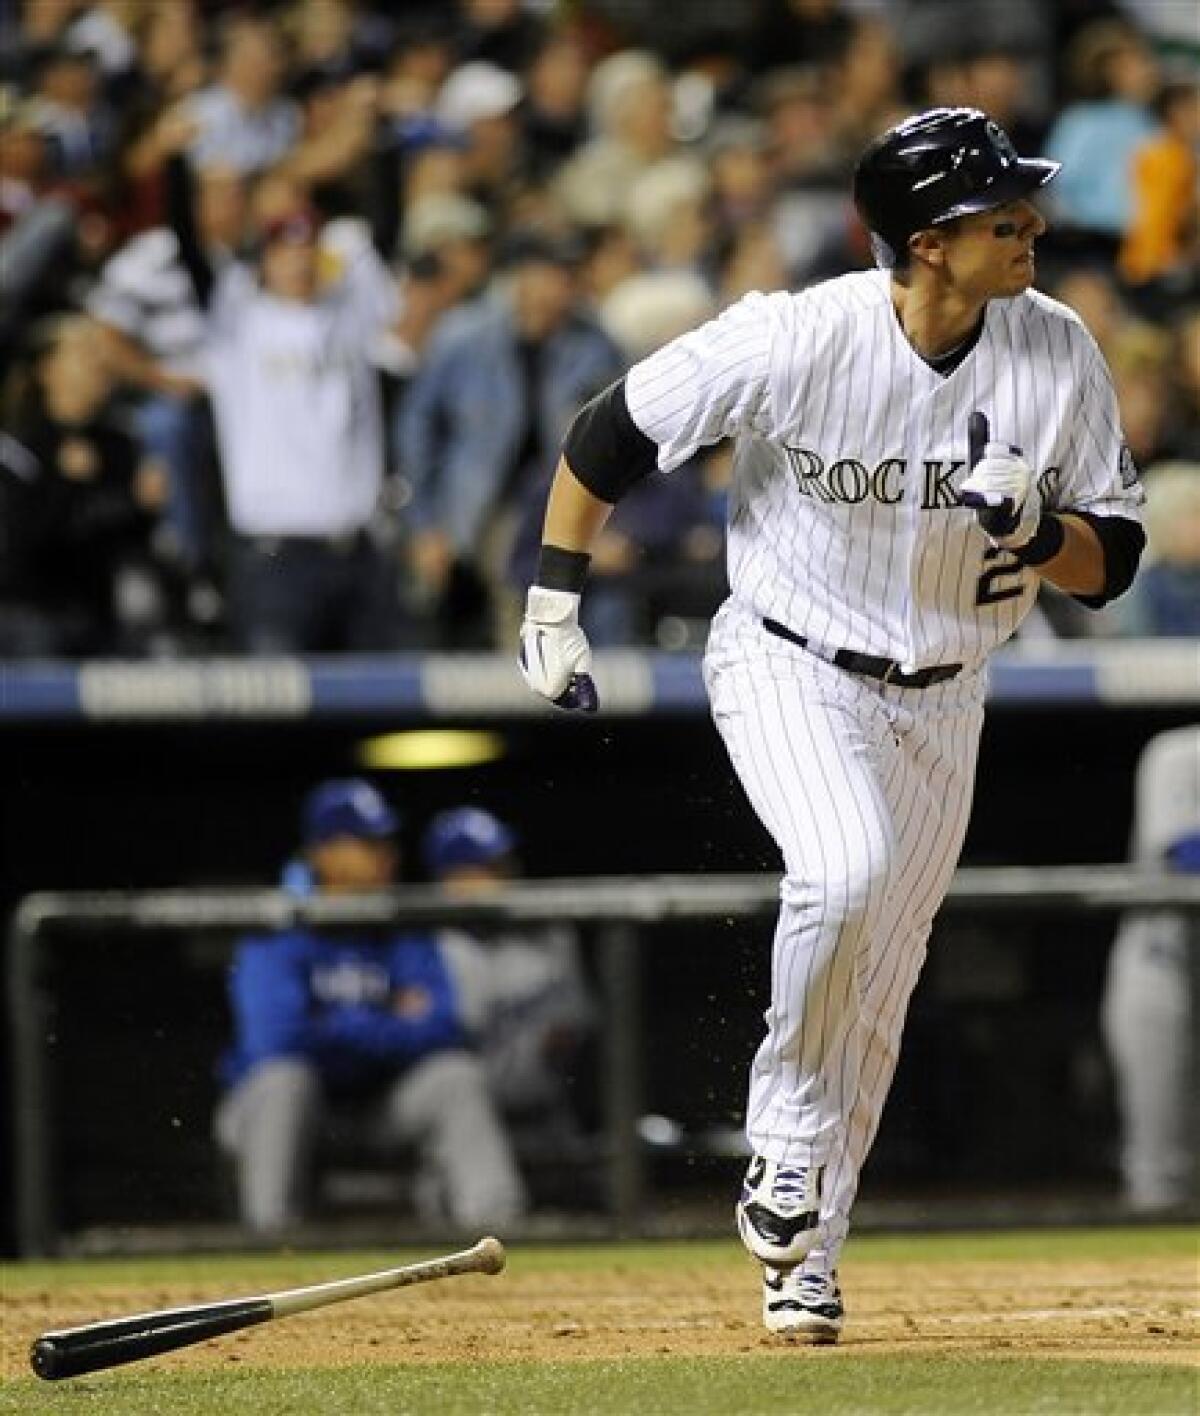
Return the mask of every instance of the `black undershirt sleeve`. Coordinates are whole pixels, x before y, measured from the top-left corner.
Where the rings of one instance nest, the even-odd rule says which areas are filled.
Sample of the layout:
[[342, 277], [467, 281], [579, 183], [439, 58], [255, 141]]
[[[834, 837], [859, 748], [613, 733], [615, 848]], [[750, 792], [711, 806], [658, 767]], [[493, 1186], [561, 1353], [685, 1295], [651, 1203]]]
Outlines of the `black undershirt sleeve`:
[[211, 299], [214, 275], [202, 246], [196, 224], [191, 170], [186, 158], [181, 153], [174, 153], [168, 160], [165, 171], [165, 196], [167, 223], [175, 234], [180, 250], [180, 259], [192, 283], [198, 302], [202, 309], [207, 309]]
[[366, 206], [372, 242], [383, 262], [391, 264], [399, 235], [402, 208], [399, 155], [394, 145], [382, 143], [377, 136], [376, 144], [371, 154]]
[[563, 455], [578, 480], [597, 498], [614, 505], [633, 484], [657, 468], [658, 446], [637, 428], [629, 412], [623, 378], [611, 385], [583, 406], [573, 421], [563, 443]]
[[1100, 541], [1104, 555], [1105, 576], [1103, 588], [1096, 596], [1074, 595], [1073, 597], [1088, 608], [1097, 609], [1125, 593], [1132, 583], [1146, 542], [1145, 532], [1140, 524], [1127, 518], [1115, 516], [1100, 516], [1093, 513], [1065, 508], [1065, 512], [1082, 520], [1091, 528]]

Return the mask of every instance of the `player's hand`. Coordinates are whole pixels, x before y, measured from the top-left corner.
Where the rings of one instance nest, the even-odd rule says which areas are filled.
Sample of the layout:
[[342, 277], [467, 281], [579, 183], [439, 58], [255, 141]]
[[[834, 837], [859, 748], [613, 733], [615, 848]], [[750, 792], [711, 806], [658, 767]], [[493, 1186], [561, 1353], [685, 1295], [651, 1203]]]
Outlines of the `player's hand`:
[[1034, 473], [1018, 448], [991, 440], [987, 417], [978, 411], [971, 414], [968, 427], [970, 472], [959, 491], [960, 503], [973, 509], [982, 528], [994, 545], [1010, 550], [1018, 550], [1029, 542], [1037, 531], [1042, 512], [1042, 504]]
[[533, 691], [563, 709], [595, 713], [599, 698], [590, 672], [591, 652], [587, 639], [578, 622], [580, 594], [533, 585], [528, 593], [525, 615], [520, 632], [519, 662], [525, 681]]

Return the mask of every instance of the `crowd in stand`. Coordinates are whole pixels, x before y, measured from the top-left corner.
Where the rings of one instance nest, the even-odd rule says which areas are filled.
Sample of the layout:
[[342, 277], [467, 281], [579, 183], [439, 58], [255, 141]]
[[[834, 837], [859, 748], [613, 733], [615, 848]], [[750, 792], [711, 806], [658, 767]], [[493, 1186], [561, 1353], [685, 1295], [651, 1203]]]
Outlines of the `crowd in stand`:
[[[753, 289], [799, 288], [871, 261], [848, 195], [852, 164], [869, 137], [914, 109], [940, 103], [980, 105], [1007, 127], [1020, 151], [1065, 163], [1046, 200], [1051, 229], [1040, 244], [1039, 285], [1079, 311], [1112, 365], [1129, 446], [1147, 484], [1151, 566], [1098, 633], [1200, 634], [1200, 234], [1197, 220], [1200, 42], [1187, 7], [1136, 0], [713, 0], [672, 8], [637, 0], [289, 0], [252, 6], [193, 0], [0, 0], [0, 380], [0, 656], [166, 655], [476, 647], [511, 643], [558, 447], [575, 410], [638, 358]], [[622, 502], [597, 552], [585, 611], [593, 643], [692, 647], [723, 593], [722, 534], [729, 451], [720, 448], [669, 478], [650, 478]], [[1048, 597], [1031, 633], [1083, 634], [1066, 599]]]

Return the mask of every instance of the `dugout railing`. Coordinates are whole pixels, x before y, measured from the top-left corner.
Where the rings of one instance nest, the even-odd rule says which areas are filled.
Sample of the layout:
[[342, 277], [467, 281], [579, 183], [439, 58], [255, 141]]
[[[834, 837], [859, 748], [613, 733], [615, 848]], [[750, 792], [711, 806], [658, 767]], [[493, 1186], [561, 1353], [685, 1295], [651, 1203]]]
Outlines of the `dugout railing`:
[[[57, 1124], [48, 1048], [51, 997], [40, 964], [45, 944], [75, 945], [109, 929], [145, 935], [273, 929], [299, 922], [325, 926], [524, 924], [571, 920], [594, 938], [603, 1003], [603, 1111], [607, 1142], [607, 1196], [613, 1231], [622, 1237], [642, 1233], [645, 1178], [640, 1140], [642, 1021], [639, 955], [647, 926], [665, 922], [769, 918], [778, 906], [778, 876], [713, 874], [514, 882], [488, 899], [451, 901], [432, 887], [409, 887], [371, 896], [299, 898], [283, 891], [192, 889], [148, 891], [35, 893], [24, 898], [10, 918], [7, 934], [14, 1166], [15, 1243], [22, 1257], [54, 1254], [60, 1242], [52, 1143]], [[950, 912], [1119, 911], [1137, 908], [1174, 908], [1200, 914], [1200, 879], [1105, 864], [1073, 867], [965, 868], [958, 871], [943, 909]], [[1200, 950], [1191, 953], [1192, 1018], [1200, 1017]], [[1199, 1083], [1200, 1046], [1193, 1045], [1193, 1070]]]

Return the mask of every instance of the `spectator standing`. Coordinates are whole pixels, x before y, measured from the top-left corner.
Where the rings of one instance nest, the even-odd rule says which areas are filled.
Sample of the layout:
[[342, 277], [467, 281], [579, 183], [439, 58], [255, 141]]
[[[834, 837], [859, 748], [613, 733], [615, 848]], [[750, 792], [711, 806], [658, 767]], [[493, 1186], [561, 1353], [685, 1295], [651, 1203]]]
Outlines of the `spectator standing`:
[[581, 305], [576, 272], [578, 251], [571, 241], [523, 232], [508, 244], [508, 290], [444, 318], [402, 406], [397, 431], [401, 471], [413, 489], [409, 511], [414, 571], [430, 597], [444, 607], [451, 636], [463, 629], [453, 623], [457, 607], [476, 619], [467, 636], [478, 638], [482, 599], [462, 588], [465, 579], [488, 586], [501, 606], [500, 619], [511, 596], [504, 583], [505, 570], [525, 502], [543, 493], [556, 453], [558, 440], [580, 406], [618, 373], [622, 363], [616, 346]]
[[806, 65], [778, 69], [765, 75], [756, 93], [767, 126], [774, 184], [779, 191], [775, 201], [774, 230], [793, 282], [802, 285], [833, 269], [846, 269], [845, 247], [854, 223], [845, 195], [846, 178], [853, 156], [839, 147], [830, 70], [824, 66]]
[[[136, 393], [135, 426], [143, 447], [165, 465], [170, 483], [166, 520], [181, 564], [193, 572], [211, 557], [216, 519], [205, 476], [212, 449], [207, 413], [203, 402], [205, 321], [173, 231], [161, 225], [134, 237], [107, 262], [86, 306], [107, 337], [109, 358], [118, 377]], [[246, 230], [246, 191], [240, 174], [227, 167], [207, 167], [196, 175], [196, 218], [199, 239], [206, 249], [231, 257], [240, 250]]]
[[122, 94], [133, 78], [137, 61], [137, 46], [134, 33], [142, 0], [95, 0], [74, 19], [66, 32], [66, 41], [73, 48], [93, 54], [106, 90], [114, 98]]
[[153, 6], [144, 17], [138, 54], [139, 66], [143, 80], [160, 103], [169, 105], [183, 99], [201, 87], [206, 76], [202, 30], [195, 0], [173, 0], [170, 4]]
[[[227, 1089], [214, 1123], [220, 1146], [235, 1162], [239, 1212], [247, 1229], [270, 1235], [307, 1217], [321, 1140], [339, 1129], [382, 1153], [416, 1149], [421, 1167], [414, 1193], [421, 1218], [466, 1229], [504, 1224], [521, 1215], [525, 1204], [522, 1182], [489, 1095], [484, 1069], [471, 1049], [454, 979], [435, 940], [429, 934], [392, 931], [381, 936], [300, 926], [276, 934], [250, 937], [239, 943], [229, 980], [236, 1039], [222, 1066]], [[329, 896], [384, 890], [396, 881], [398, 818], [380, 794], [365, 780], [328, 781], [311, 791], [303, 810], [303, 856], [287, 874], [293, 887]]]
[[1068, 83], [1076, 99], [1062, 111], [1046, 139], [1045, 155], [1063, 164], [1063, 180], [1054, 193], [1054, 208], [1061, 224], [1073, 231], [1076, 237], [1106, 255], [1115, 255], [1133, 216], [1132, 159], [1138, 148], [1155, 134], [1155, 123], [1148, 107], [1159, 85], [1158, 70], [1152, 54], [1138, 32], [1120, 20], [1100, 20], [1080, 31], [1073, 39], [1067, 60]]
[[[384, 466], [380, 379], [372, 361], [373, 346], [399, 312], [393, 278], [364, 232], [349, 231], [337, 259], [341, 270], [328, 284], [320, 279], [320, 217], [306, 206], [273, 217], [264, 232], [259, 269], [234, 260], [213, 271], [196, 232], [187, 164], [177, 156], [169, 167], [173, 228], [206, 318], [208, 386], [213, 403], [228, 514], [234, 540], [229, 589], [229, 617], [237, 646], [254, 653], [292, 653], [391, 647], [398, 632], [394, 577], [389, 559], [367, 532], [380, 503]], [[384, 206], [374, 237], [381, 251], [392, 249], [396, 207]]]
[[265, 170], [284, 157], [296, 141], [300, 130], [300, 116], [294, 104], [282, 95], [284, 73], [282, 36], [271, 20], [246, 14], [230, 17], [223, 36], [222, 59], [217, 83], [186, 99], [185, 113], [197, 129], [190, 154], [197, 167], [221, 162], [248, 173]]
[[357, 0], [300, 0], [285, 14], [284, 25], [293, 45], [294, 61], [301, 72], [311, 69], [339, 69], [347, 71], [376, 66], [394, 39], [394, 24], [376, 7], [360, 5]]
[[402, 283], [402, 311], [399, 322], [386, 337], [381, 361], [393, 377], [393, 395], [388, 411], [391, 422], [441, 317], [454, 307], [476, 298], [485, 287], [491, 264], [490, 218], [484, 206], [461, 192], [431, 192], [408, 205], [405, 211], [403, 251], [405, 265]]
[[1135, 320], [1122, 329], [1113, 349], [1111, 368], [1127, 443], [1139, 465], [1150, 466], [1168, 456], [1171, 428], [1170, 383], [1171, 338], [1165, 331], [1151, 324]]
[[703, 275], [711, 253], [713, 229], [709, 211], [711, 185], [705, 166], [694, 158], [679, 156], [655, 164], [633, 181], [623, 204], [623, 223], [633, 240], [643, 262], [652, 270], [683, 270]]
[[388, 93], [387, 105], [416, 135], [428, 131], [439, 90], [454, 65], [456, 54], [452, 38], [452, 29], [445, 17], [428, 12], [428, 7], [421, 7], [427, 13], [410, 15], [403, 20], [384, 70], [384, 86]]
[[88, 175], [111, 155], [116, 135], [113, 117], [103, 100], [97, 63], [90, 51], [76, 48], [65, 40], [41, 55], [37, 61], [37, 86], [33, 104], [43, 131], [52, 149], [54, 170], [63, 177], [77, 179]]
[[209, 77], [209, 62], [203, 26], [194, 0], [174, 0], [169, 4], [156, 5], [147, 12], [140, 30], [137, 81], [122, 108], [123, 147], [119, 166], [125, 182], [125, 211], [130, 230], [137, 231], [158, 223], [162, 217], [161, 173], [165, 161], [183, 144], [191, 143], [198, 131], [185, 100], [203, 89]]
[[121, 639], [118, 600], [123, 574], [149, 561], [149, 538], [163, 490], [154, 469], [140, 465], [137, 444], [110, 417], [111, 378], [89, 321], [77, 317], [58, 322], [37, 354], [32, 390], [0, 434], [0, 656], [83, 656], [136, 648]]
[[57, 187], [51, 169], [48, 139], [34, 105], [19, 100], [14, 89], [0, 89], [0, 368], [5, 365], [20, 339], [22, 328], [44, 302], [52, 298], [55, 279], [72, 259], [76, 240], [76, 209], [69, 193]]
[[839, 148], [857, 151], [872, 137], [896, 119], [900, 100], [900, 56], [894, 32], [890, 25], [880, 17], [859, 16], [855, 21], [841, 54], [832, 61]]
[[1160, 464], [1146, 476], [1147, 565], [1134, 584], [1128, 597], [1111, 611], [1114, 625], [1125, 635], [1140, 637], [1175, 637], [1200, 642], [1200, 462]]
[[558, 32], [545, 37], [532, 58], [526, 74], [527, 97], [521, 115], [526, 163], [531, 177], [537, 181], [547, 179], [586, 138], [585, 108], [588, 72], [588, 54], [580, 38], [566, 32]]
[[1132, 214], [1120, 252], [1120, 267], [1123, 278], [1135, 287], [1163, 282], [1168, 290], [1175, 281], [1195, 288], [1198, 245], [1197, 190], [1198, 177], [1197, 150], [1200, 145], [1200, 90], [1195, 83], [1166, 85], [1154, 105], [1162, 127], [1134, 152], [1132, 162]]
[[762, 123], [746, 115], [728, 115], [717, 119], [708, 132], [704, 146], [712, 189], [713, 215], [721, 238], [727, 242], [734, 241], [745, 224], [762, 222], [768, 216], [775, 193], [768, 158], [767, 130]]
[[531, 58], [544, 34], [544, 25], [521, 0], [458, 0], [459, 23], [456, 36], [457, 48], [465, 59], [486, 61], [513, 72], [520, 72]]
[[1035, 79], [1035, 61], [1028, 45], [1005, 40], [995, 33], [971, 44], [961, 62], [961, 77], [965, 102], [989, 113], [1010, 136], [1016, 149], [1022, 156], [1035, 157], [1041, 150], [1046, 134], [1045, 124], [1038, 119], [1032, 100], [1038, 89]]
[[455, 69], [446, 79], [439, 92], [434, 113], [439, 123], [450, 133], [461, 137], [469, 190], [482, 201], [501, 204], [512, 196], [521, 167], [521, 130], [516, 111], [523, 97], [523, 84], [512, 72], [484, 60], [474, 60]]
[[1051, 288], [1050, 293], [1074, 310], [1084, 322], [1108, 361], [1112, 360], [1130, 326], [1131, 317], [1109, 268], [1101, 262], [1087, 262], [1070, 266]]
[[1174, 357], [1172, 363], [1174, 375], [1173, 402], [1176, 424], [1171, 436], [1172, 455], [1194, 462], [1200, 462], [1200, 303], [1185, 309], [1174, 333]]
[[472, 300], [482, 292], [490, 271], [491, 252], [490, 243], [491, 222], [486, 206], [457, 192], [431, 193], [412, 201], [405, 213], [403, 249], [409, 266], [437, 273], [445, 285], [446, 304], [457, 304]]
[[584, 228], [609, 226], [616, 222], [631, 184], [646, 169], [674, 153], [676, 146], [671, 127], [672, 93], [666, 71], [657, 57], [646, 51], [628, 50], [614, 54], [595, 67], [588, 85], [589, 126], [593, 135], [558, 172], [553, 185], [571, 220]]

